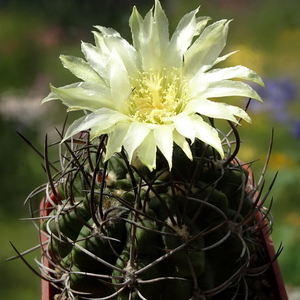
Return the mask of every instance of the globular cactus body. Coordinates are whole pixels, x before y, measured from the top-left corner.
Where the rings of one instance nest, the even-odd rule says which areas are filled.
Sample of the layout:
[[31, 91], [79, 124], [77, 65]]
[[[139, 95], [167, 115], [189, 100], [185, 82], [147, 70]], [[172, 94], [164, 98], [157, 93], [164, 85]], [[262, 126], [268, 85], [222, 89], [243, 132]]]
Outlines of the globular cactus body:
[[[158, 167], [153, 173], [143, 167], [129, 165], [125, 152], [113, 155], [108, 161], [104, 161], [105, 139], [97, 145], [90, 144], [87, 137], [80, 139], [86, 146], [72, 149], [68, 146], [67, 167], [63, 167], [50, 186], [55, 186], [52, 196], [55, 200], [50, 213], [41, 223], [41, 230], [50, 236], [44, 253], [56, 268], [55, 277], [49, 273], [49, 280], [57, 279], [56, 288], [61, 294], [78, 299], [114, 299], [118, 300], [143, 299], [151, 300], [224, 299], [231, 299], [244, 289], [242, 285], [257, 249], [257, 239], [255, 217], [257, 209], [253, 191], [247, 188], [248, 172], [236, 159], [230, 162], [214, 158], [200, 141], [196, 141], [194, 147], [197, 152], [193, 161], [183, 158], [180, 152], [174, 155], [174, 162], [179, 156], [181, 161], [171, 172], [164, 163], [164, 159], [158, 155]], [[187, 168], [193, 172], [185, 173]], [[45, 196], [45, 202], [50, 200]]]

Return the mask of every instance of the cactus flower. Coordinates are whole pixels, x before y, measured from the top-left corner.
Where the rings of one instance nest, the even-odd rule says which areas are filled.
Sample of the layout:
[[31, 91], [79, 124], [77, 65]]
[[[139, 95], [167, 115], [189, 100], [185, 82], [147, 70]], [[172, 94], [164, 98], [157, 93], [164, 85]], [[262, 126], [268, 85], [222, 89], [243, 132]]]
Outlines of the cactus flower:
[[60, 59], [65, 67], [82, 81], [58, 88], [51, 86], [51, 92], [42, 102], [59, 99], [68, 107], [68, 111], [84, 110], [88, 113], [76, 120], [69, 127], [64, 137], [65, 140], [82, 131], [90, 129], [90, 137], [93, 139], [103, 134], [108, 136], [106, 159], [110, 158], [115, 152], [119, 152], [124, 147], [131, 163], [137, 158], [151, 170], [156, 168], [156, 156], [157, 148], [164, 155], [171, 169], [174, 143], [181, 147], [185, 154], [192, 160], [190, 146], [197, 138], [216, 149], [223, 158], [224, 154], [218, 132], [204, 118], [224, 119], [237, 123], [239, 118], [252, 122], [247, 113], [241, 108], [216, 101], [218, 97], [240, 96], [261, 100], [260, 96], [247, 84], [237, 79], [248, 80], [263, 85], [261, 78], [253, 71], [243, 66], [237, 66], [218, 69], [214, 66], [235, 52], [220, 56], [225, 45], [230, 21], [221, 20], [207, 26], [210, 17], [197, 17], [198, 9], [186, 14], [180, 21], [172, 36], [168, 33], [168, 20], [158, 0], [143, 19], [134, 6], [129, 22], [132, 34], [132, 46], [113, 29], [95, 25], [97, 31], [93, 32], [96, 46], [82, 42], [82, 51], [86, 60], [77, 57], [61, 55]]

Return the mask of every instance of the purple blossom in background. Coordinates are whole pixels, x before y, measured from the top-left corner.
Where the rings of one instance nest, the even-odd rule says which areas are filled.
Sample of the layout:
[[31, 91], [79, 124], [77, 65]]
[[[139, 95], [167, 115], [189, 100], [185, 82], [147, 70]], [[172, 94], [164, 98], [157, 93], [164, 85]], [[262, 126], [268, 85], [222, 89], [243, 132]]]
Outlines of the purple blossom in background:
[[290, 115], [288, 110], [288, 106], [296, 97], [297, 91], [296, 86], [293, 81], [287, 78], [282, 78], [278, 79], [264, 79], [265, 88], [259, 87], [255, 87], [255, 89], [264, 101], [264, 104], [254, 101], [250, 103], [249, 110], [253, 113], [267, 113], [271, 115], [275, 120], [285, 123], [290, 121]]
[[300, 138], [300, 119], [296, 120], [294, 125], [292, 131], [293, 136], [297, 138]]

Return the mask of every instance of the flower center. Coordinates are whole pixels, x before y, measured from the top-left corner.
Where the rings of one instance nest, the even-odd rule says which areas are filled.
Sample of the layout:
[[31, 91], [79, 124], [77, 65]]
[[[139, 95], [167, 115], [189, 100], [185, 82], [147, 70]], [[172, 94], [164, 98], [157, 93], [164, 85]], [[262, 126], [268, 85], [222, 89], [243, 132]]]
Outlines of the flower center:
[[167, 123], [169, 118], [176, 115], [181, 112], [188, 99], [189, 91], [187, 81], [178, 74], [178, 71], [175, 67], [172, 71], [165, 69], [157, 73], [153, 72], [138, 72], [138, 77], [135, 79], [131, 78], [132, 87], [132, 91], [131, 95], [127, 101], [127, 105], [129, 110], [129, 115], [138, 121], [159, 124]]

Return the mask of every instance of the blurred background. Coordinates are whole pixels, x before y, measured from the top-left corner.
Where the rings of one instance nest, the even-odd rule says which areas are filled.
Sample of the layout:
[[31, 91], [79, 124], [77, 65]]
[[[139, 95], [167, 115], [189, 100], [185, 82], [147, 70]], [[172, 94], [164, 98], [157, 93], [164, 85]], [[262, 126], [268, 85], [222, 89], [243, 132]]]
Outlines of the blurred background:
[[[116, 28], [124, 37], [130, 39], [128, 21], [133, 5], [137, 5], [143, 16], [153, 4], [154, 0], [51, 0], [0, 0], [0, 162], [1, 166], [0, 225], [1, 244], [0, 257], [0, 268], [2, 276], [0, 283], [0, 300], [25, 300], [40, 299], [40, 280], [25, 265], [20, 259], [5, 263], [5, 259], [15, 254], [10, 241], [22, 252], [38, 243], [37, 232], [30, 221], [18, 220], [29, 216], [28, 206], [23, 204], [28, 194], [37, 186], [46, 181], [42, 159], [18, 136], [17, 131], [27, 138], [33, 144], [42, 151], [46, 133], [50, 142], [58, 139], [55, 126], [60, 130], [65, 119], [65, 107], [59, 102], [51, 102], [41, 106], [40, 102], [49, 92], [49, 83], [59, 86], [74, 82], [75, 77], [61, 66], [58, 56], [62, 54], [80, 56], [80, 41], [93, 42], [91, 31], [93, 24]], [[299, 55], [300, 51], [300, 20], [299, 16], [300, 2], [296, 0], [283, 1], [279, 0], [160, 0], [170, 20], [170, 31], [172, 32], [180, 18], [186, 13], [201, 5], [200, 15], [208, 15], [215, 21], [223, 18], [235, 20], [231, 23], [225, 54], [237, 49], [242, 50], [229, 58], [224, 66], [242, 64], [254, 70], [262, 76], [266, 85], [264, 89], [256, 87], [266, 104], [252, 102], [248, 111], [253, 121], [253, 125], [244, 124], [239, 128], [243, 144], [239, 157], [244, 161], [259, 160], [251, 165], [258, 180], [268, 151], [272, 127], [275, 131], [273, 151], [266, 177], [267, 187], [278, 170], [279, 174], [272, 192], [274, 224], [273, 238], [276, 249], [283, 242], [284, 250], [279, 259], [284, 280], [292, 295], [300, 286], [300, 121], [300, 97], [299, 93], [300, 77]], [[40, 252], [36, 251], [24, 257], [35, 267], [34, 259], [39, 257]], [[235, 103], [241, 105], [241, 99], [234, 99]], [[35, 209], [38, 205], [38, 197], [33, 204]], [[69, 121], [75, 116], [71, 115]]]

